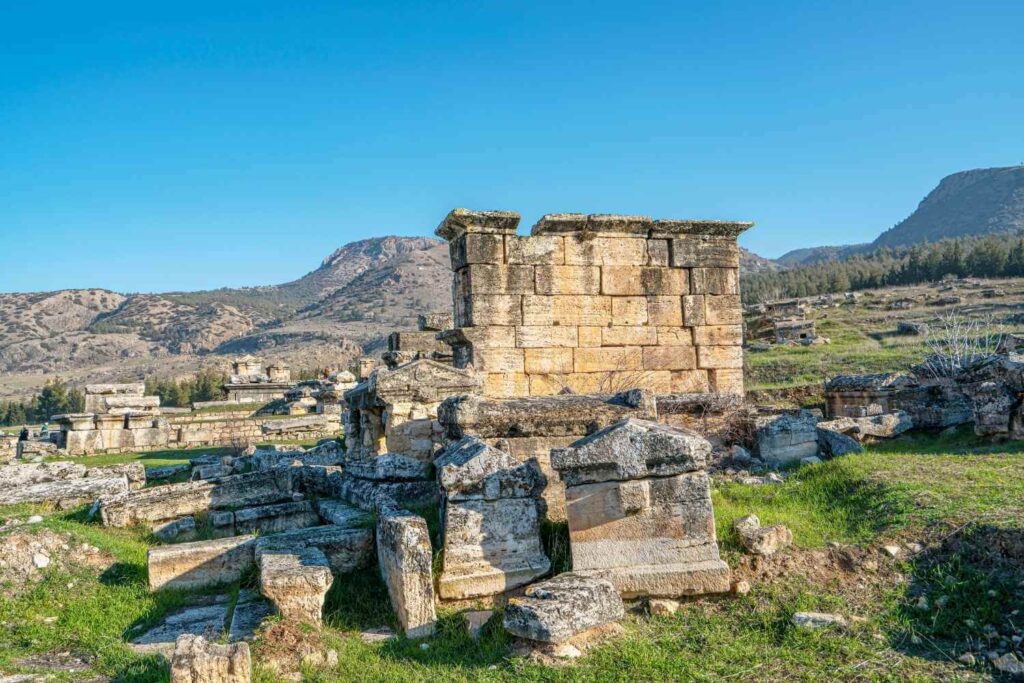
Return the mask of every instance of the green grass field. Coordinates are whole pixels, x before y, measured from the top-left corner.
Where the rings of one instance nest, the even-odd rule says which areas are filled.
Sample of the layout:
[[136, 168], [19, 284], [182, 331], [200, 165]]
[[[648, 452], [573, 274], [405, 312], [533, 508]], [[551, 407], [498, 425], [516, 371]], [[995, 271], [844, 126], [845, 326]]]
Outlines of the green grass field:
[[[981, 680], [988, 676], [987, 663], [971, 667], [954, 661], [961, 651], [978, 648], [985, 624], [1001, 625], [1015, 610], [1024, 610], [1020, 573], [1009, 572], [985, 552], [993, 535], [1020, 539], [1024, 505], [1024, 445], [997, 447], [981, 445], [968, 432], [943, 440], [928, 436], [906, 437], [866, 452], [798, 470], [782, 485], [751, 486], [717, 483], [713, 496], [723, 555], [735, 569], [746, 561], [730, 528], [732, 519], [755, 511], [765, 524], [781, 522], [792, 528], [796, 544], [780, 559], [797, 567], [778, 579], [755, 583], [749, 596], [690, 601], [672, 618], [651, 618], [635, 611], [625, 619], [626, 634], [567, 667], [547, 668], [510, 657], [508, 639], [495, 619], [478, 642], [466, 636], [458, 613], [442, 610], [438, 634], [422, 644], [401, 639], [368, 645], [357, 632], [384, 625], [396, 627], [383, 585], [372, 570], [338, 578], [329, 596], [323, 640], [340, 654], [337, 668], [305, 671], [305, 681], [420, 681], [847, 680]], [[115, 558], [107, 571], [48, 569], [42, 582], [17, 597], [0, 597], [0, 672], [29, 671], [19, 662], [29, 656], [68, 650], [86, 657], [95, 671], [119, 681], [163, 681], [167, 672], [156, 659], [136, 657], [124, 644], [126, 632], [153, 623], [185, 598], [174, 593], [151, 595], [146, 588], [146, 531], [106, 529], [86, 520], [82, 512], [60, 513], [22, 506], [0, 512], [4, 518], [42, 512], [47, 518], [31, 530], [51, 529], [91, 543]], [[969, 550], [946, 557], [939, 546], [895, 567], [902, 581], [872, 582], [858, 592], [848, 579], [812, 580], [797, 568], [832, 544], [851, 544], [869, 557], [884, 542], [948, 538], [961, 539]], [[832, 611], [863, 618], [846, 631], [802, 632], [790, 625], [792, 613], [807, 610]], [[925, 613], [912, 607], [922, 594], [934, 601], [945, 595], [946, 609]], [[140, 456], [148, 464], [164, 464], [196, 454], [176, 452]], [[565, 548], [565, 526], [547, 528], [549, 545]], [[255, 678], [266, 683], [278, 679], [262, 667]], [[52, 680], [80, 680], [81, 673]]]

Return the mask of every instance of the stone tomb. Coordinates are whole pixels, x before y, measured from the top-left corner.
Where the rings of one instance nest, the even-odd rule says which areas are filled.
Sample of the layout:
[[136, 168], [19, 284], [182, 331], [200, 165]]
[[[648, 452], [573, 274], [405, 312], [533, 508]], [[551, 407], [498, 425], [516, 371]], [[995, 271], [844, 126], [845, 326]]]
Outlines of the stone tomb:
[[515, 212], [454, 209], [435, 231], [450, 244], [456, 329], [438, 336], [452, 346], [455, 367], [473, 367], [483, 375], [483, 395], [494, 397], [555, 395], [567, 389], [579, 394], [612, 393], [630, 388], [647, 388], [659, 393], [701, 392], [743, 393], [742, 314], [739, 293], [739, 250], [736, 238], [753, 223], [693, 220], [657, 220], [644, 216], [550, 214], [541, 218], [528, 237], [516, 235], [520, 216]]
[[439, 598], [454, 600], [496, 595], [531, 582], [550, 571], [550, 561], [544, 553], [540, 536], [540, 492], [544, 485], [544, 477], [534, 459], [523, 463], [473, 437], [467, 437], [450, 446], [437, 459], [438, 480], [442, 490], [443, 566], [438, 582]]
[[574, 573], [610, 580], [623, 597], [672, 597], [727, 592], [731, 582], [730, 568], [719, 557], [708, 475], [705, 471], [712, 446], [696, 433], [642, 420], [626, 419], [552, 453], [552, 464], [566, 484], [567, 509]]
[[649, 391], [637, 390], [615, 395], [567, 395], [527, 398], [498, 399], [475, 396], [457, 396], [446, 400], [438, 409], [438, 418], [448, 440], [453, 443], [467, 436], [475, 436], [521, 462], [536, 460], [546, 480], [542, 495], [546, 504], [546, 517], [553, 521], [565, 521], [565, 496], [562, 481], [550, 464], [551, 449], [566, 447], [584, 436], [628, 417], [635, 417], [654, 420], [658, 415], [655, 398]]

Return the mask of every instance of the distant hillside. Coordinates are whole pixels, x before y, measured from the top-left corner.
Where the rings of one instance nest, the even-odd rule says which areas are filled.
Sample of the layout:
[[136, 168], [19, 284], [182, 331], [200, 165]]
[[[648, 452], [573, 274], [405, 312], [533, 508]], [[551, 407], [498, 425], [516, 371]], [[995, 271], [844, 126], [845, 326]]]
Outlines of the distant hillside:
[[758, 255], [746, 249], [740, 248], [740, 265], [742, 272], [747, 274], [776, 271], [780, 269], [780, 264], [774, 261]]
[[870, 249], [870, 244], [858, 244], [856, 245], [830, 246], [803, 248], [790, 251], [775, 259], [775, 263], [786, 268], [791, 268], [844, 259], [859, 253], [863, 253]]
[[1024, 228], [1024, 166], [978, 169], [955, 173], [942, 179], [937, 187], [928, 194], [910, 216], [877, 238], [872, 244], [872, 248], [907, 246], [925, 241], [932, 242], [942, 239], [1014, 231]]

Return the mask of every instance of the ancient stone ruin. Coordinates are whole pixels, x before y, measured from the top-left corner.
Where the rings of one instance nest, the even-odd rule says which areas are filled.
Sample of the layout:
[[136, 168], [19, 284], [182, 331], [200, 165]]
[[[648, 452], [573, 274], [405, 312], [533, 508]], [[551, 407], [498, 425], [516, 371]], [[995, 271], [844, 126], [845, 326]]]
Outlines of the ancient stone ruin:
[[643, 216], [549, 214], [534, 225], [530, 236], [517, 236], [519, 213], [504, 211], [481, 212], [456, 209], [439, 226], [436, 233], [449, 241], [452, 267], [455, 329], [439, 336], [452, 347], [455, 367], [473, 367], [482, 377], [485, 397], [546, 396], [563, 392], [612, 394], [625, 389], [647, 388], [659, 393], [714, 392], [743, 393], [742, 325], [739, 292], [739, 250], [735, 239], [752, 223], [653, 219]]
[[252, 402], [265, 402], [284, 397], [285, 393], [292, 387], [291, 372], [287, 365], [279, 363], [268, 365], [265, 371], [261, 359], [251, 356], [243, 356], [232, 361], [231, 374], [223, 389], [230, 401], [241, 403]]
[[705, 471], [712, 445], [695, 433], [643, 420], [626, 419], [552, 453], [552, 464], [566, 484], [566, 503], [574, 573], [609, 580], [623, 597], [673, 597], [728, 592], [731, 584], [731, 570], [719, 557], [711, 499], [710, 481]]

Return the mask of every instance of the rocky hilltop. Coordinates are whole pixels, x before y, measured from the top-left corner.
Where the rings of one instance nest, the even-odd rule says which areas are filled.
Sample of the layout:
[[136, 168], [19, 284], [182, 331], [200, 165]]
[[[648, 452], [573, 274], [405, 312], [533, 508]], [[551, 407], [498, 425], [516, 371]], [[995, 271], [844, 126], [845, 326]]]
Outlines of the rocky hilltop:
[[937, 187], [928, 194], [910, 216], [878, 237], [871, 248], [906, 246], [925, 241], [936, 241], [941, 239], [1013, 231], [1024, 228], [1024, 166], [978, 169], [959, 172], [943, 178]]

